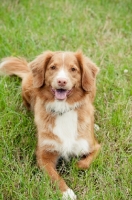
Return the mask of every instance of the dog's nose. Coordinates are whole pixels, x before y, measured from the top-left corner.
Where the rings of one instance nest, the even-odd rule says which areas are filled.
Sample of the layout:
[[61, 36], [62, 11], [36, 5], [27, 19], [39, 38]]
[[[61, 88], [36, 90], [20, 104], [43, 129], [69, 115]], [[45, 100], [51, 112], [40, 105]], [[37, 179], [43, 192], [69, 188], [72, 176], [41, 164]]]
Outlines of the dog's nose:
[[63, 78], [59, 78], [57, 81], [58, 85], [61, 86], [65, 86], [67, 83], [67, 79]]

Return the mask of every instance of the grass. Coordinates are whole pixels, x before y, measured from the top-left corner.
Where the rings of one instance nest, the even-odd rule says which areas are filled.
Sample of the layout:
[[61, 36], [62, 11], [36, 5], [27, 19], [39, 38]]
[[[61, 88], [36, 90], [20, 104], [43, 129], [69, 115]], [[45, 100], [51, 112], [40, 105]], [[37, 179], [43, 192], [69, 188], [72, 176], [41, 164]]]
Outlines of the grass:
[[[95, 115], [96, 121], [100, 128], [96, 135], [99, 141], [102, 145], [102, 150], [100, 154], [88, 170], [84, 172], [75, 170], [73, 159], [69, 164], [64, 163], [57, 168], [62, 174], [69, 186], [74, 190], [77, 195], [79, 200], [130, 200], [132, 196], [131, 190], [132, 158], [131, 156], [132, 150], [131, 146], [132, 142], [132, 72], [132, 39], [131, 35], [132, 31], [132, 5], [131, 0], [114, 0], [91, 0], [87, 1], [71, 0], [58, 1], [50, 0], [34, 0], [30, 1], [26, 0], [8, 0], [0, 2], [0, 58], [12, 55], [25, 57], [31, 61], [35, 56], [48, 49], [55, 51], [58, 50], [67, 50], [74, 51], [80, 49], [95, 62], [100, 68], [100, 73], [97, 80], [97, 94], [95, 102], [96, 111]], [[41, 171], [37, 168], [35, 159], [36, 133], [32, 115], [22, 105], [20, 80], [16, 77], [0, 77], [0, 153], [1, 157], [0, 166], [0, 178], [1, 182], [0, 191], [0, 199], [5, 200], [57, 200], [61, 198], [59, 191], [54, 192], [54, 186], [51, 185], [48, 177]], [[126, 74], [124, 70], [129, 70]]]

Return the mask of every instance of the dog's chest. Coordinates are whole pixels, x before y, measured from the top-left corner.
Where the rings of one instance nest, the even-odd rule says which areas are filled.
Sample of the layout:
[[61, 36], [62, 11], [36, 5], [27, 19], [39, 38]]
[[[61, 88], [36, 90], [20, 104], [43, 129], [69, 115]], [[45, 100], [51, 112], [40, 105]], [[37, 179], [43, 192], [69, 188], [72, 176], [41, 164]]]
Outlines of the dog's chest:
[[55, 122], [55, 126], [53, 129], [53, 134], [57, 135], [61, 141], [61, 143], [58, 148], [59, 151], [61, 155], [67, 158], [70, 155], [80, 155], [88, 153], [89, 149], [88, 143], [87, 141], [83, 139], [79, 139], [78, 136], [78, 119], [77, 112], [73, 110], [67, 112], [62, 115], [58, 115], [56, 118]]
[[68, 143], [69, 139], [74, 139], [76, 138], [78, 133], [77, 132], [77, 123], [78, 119], [77, 114], [75, 111], [72, 110], [68, 112], [63, 114], [64, 115], [58, 115], [56, 118], [55, 122], [55, 126], [53, 130], [53, 133], [57, 135], [63, 142], [66, 141], [67, 141]]

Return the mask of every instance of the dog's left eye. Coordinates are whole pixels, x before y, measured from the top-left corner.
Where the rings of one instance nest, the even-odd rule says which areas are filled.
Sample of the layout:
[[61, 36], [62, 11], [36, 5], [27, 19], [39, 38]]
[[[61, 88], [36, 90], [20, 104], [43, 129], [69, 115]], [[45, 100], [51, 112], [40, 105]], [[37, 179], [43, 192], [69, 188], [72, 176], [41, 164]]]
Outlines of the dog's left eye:
[[76, 71], [76, 68], [72, 67], [71, 70], [71, 71], [75, 72], [73, 71]]
[[56, 66], [51, 66], [50, 68], [53, 70], [57, 69], [56, 68]]

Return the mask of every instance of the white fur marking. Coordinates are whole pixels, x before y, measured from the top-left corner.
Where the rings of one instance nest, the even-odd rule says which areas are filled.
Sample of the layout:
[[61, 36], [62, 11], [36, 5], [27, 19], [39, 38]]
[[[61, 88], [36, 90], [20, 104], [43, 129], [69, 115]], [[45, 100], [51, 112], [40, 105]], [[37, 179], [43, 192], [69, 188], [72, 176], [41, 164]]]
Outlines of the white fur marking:
[[61, 116], [57, 116], [55, 122], [55, 126], [53, 129], [53, 133], [58, 136], [62, 143], [58, 145], [58, 149], [56, 149], [60, 154], [63, 157], [67, 159], [68, 159], [69, 155], [75, 155], [77, 156], [87, 154], [89, 151], [89, 146], [87, 141], [83, 139], [78, 139], [78, 135], [77, 128], [78, 119], [77, 112], [72, 110], [66, 113]]
[[[59, 154], [67, 159], [69, 155], [78, 155], [76, 156], [83, 155], [89, 153], [90, 149], [88, 142], [84, 139], [82, 138], [78, 139], [78, 119], [77, 112], [74, 110], [79, 107], [84, 103], [82, 102], [78, 102], [71, 105], [64, 101], [59, 101], [55, 100], [54, 102], [46, 104], [46, 111], [52, 113], [54, 110], [53, 115], [56, 115], [55, 126], [52, 131], [53, 131], [54, 134], [58, 136], [61, 142], [62, 143], [54, 142], [50, 141], [50, 140], [41, 142], [41, 146], [46, 145], [46, 141], [47, 141], [47, 144], [52, 145], [54, 149], [55, 150], [59, 152]], [[58, 114], [62, 113], [64, 114], [60, 115]]]
[[50, 139], [45, 139], [42, 141], [40, 141], [40, 146], [42, 147], [46, 145], [47, 147], [47, 145], [50, 146], [54, 147], [55, 150], [58, 150], [59, 148], [59, 143], [54, 140]]
[[64, 69], [62, 68], [58, 73], [56, 78], [58, 79], [59, 78], [63, 78], [67, 79], [68, 78], [66, 73]]
[[62, 200], [70, 200], [68, 199], [72, 200], [76, 200], [77, 199], [75, 193], [74, 195], [73, 189], [72, 191], [69, 187], [64, 193], [63, 191], [63, 195]]
[[64, 69], [64, 60], [65, 54], [63, 52], [62, 57], [62, 63], [63, 61], [62, 67], [58, 73], [57, 76], [57, 78], [68, 78], [66, 73]]
[[63, 67], [64, 67], [64, 63], [65, 53], [62, 54]]
[[55, 100], [55, 101], [51, 103], [47, 103], [46, 106], [46, 111], [48, 112], [52, 112], [52, 110], [54, 110], [56, 114], [61, 113], [67, 112], [71, 110], [74, 110], [79, 107], [84, 103], [82, 102], [77, 102], [71, 105], [70, 105], [66, 102], [65, 101], [61, 101]]

